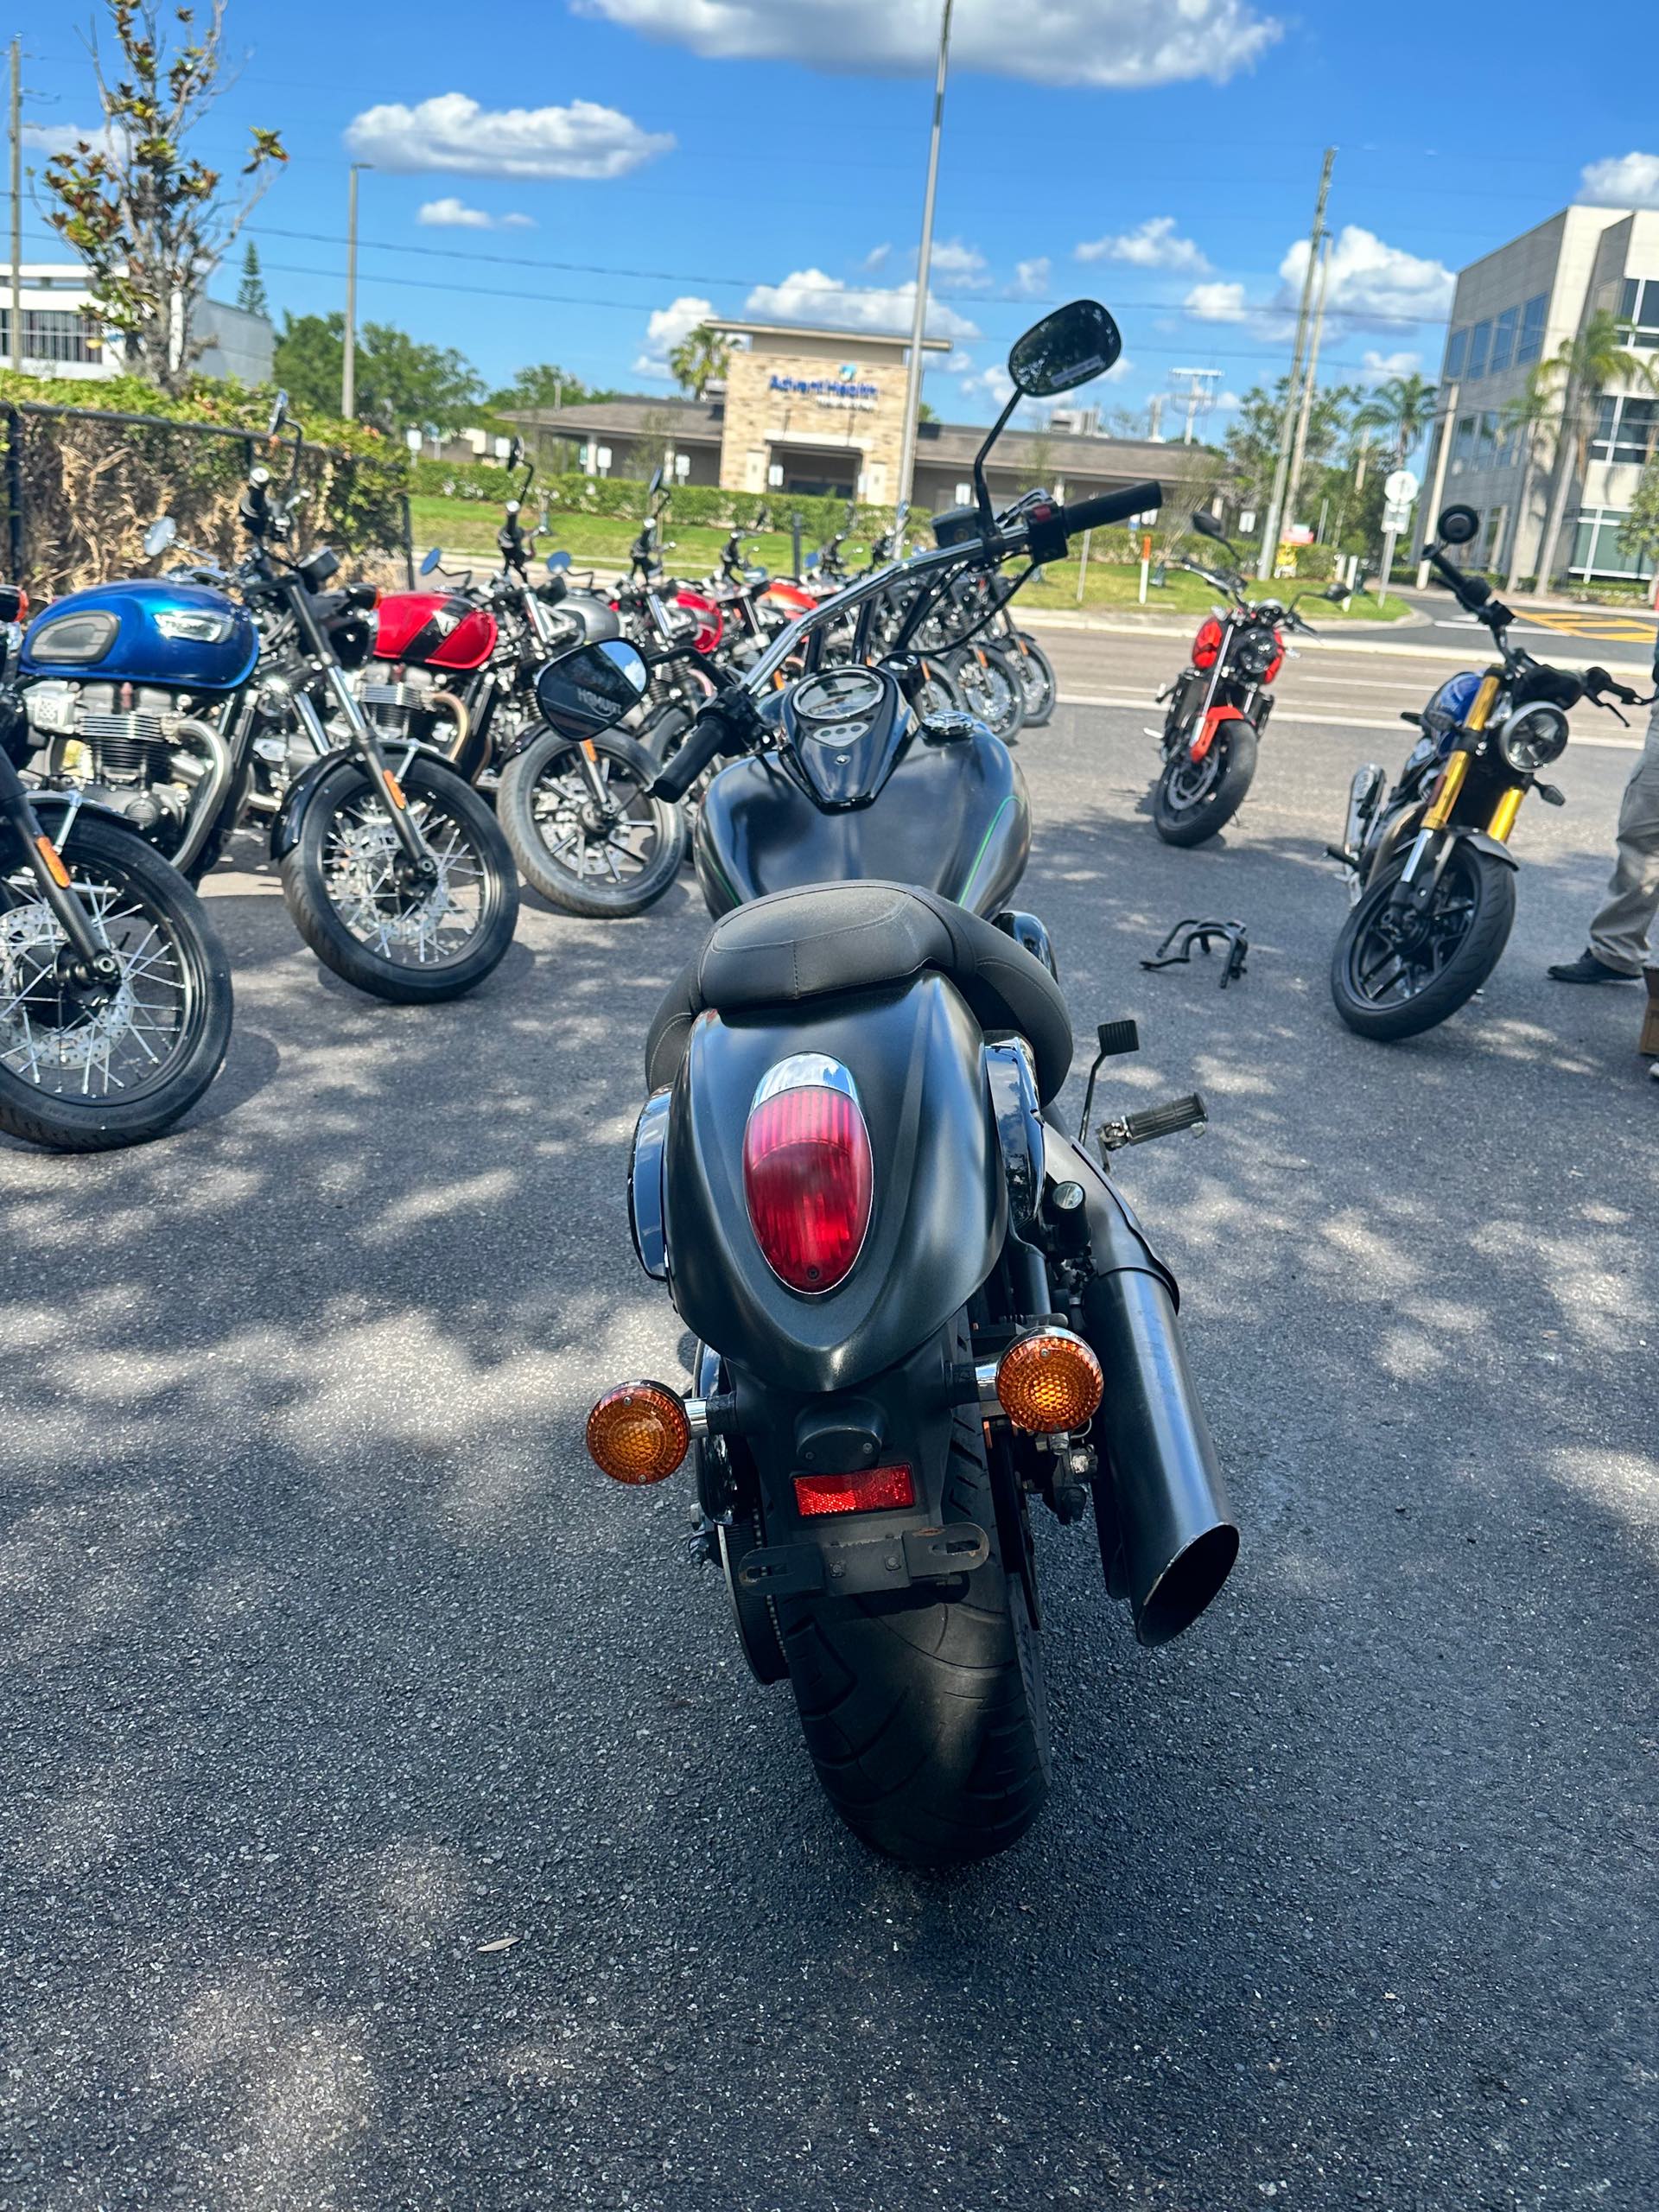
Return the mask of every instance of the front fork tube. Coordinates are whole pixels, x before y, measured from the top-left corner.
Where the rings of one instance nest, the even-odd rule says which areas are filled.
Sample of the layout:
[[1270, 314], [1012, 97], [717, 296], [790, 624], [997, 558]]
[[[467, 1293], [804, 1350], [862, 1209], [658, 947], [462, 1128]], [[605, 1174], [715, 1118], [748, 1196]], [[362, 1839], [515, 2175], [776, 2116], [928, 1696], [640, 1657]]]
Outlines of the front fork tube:
[[118, 978], [118, 964], [95, 919], [88, 914], [73, 892], [70, 870], [40, 822], [16, 766], [7, 756], [0, 753], [0, 817], [14, 831], [43, 897], [88, 979], [111, 982]]
[[322, 664], [321, 674], [333, 702], [352, 734], [353, 745], [372, 785], [388, 810], [397, 838], [406, 859], [423, 876], [435, 874], [435, 864], [426, 842], [410, 817], [402, 787], [385, 763], [379, 744], [341, 669], [330, 659]]

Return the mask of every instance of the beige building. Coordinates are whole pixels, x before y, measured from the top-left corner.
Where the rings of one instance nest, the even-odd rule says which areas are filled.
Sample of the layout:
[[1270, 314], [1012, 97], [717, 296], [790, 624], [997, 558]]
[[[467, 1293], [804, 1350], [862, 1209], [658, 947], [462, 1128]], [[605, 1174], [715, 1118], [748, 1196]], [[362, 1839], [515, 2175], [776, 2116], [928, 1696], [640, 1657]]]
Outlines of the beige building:
[[[1535, 573], [1557, 481], [1547, 434], [1529, 470], [1523, 434], [1504, 421], [1504, 406], [1524, 389], [1529, 375], [1602, 310], [1616, 317], [1623, 346], [1640, 358], [1659, 354], [1659, 213], [1574, 205], [1465, 269], [1459, 276], [1442, 368], [1438, 416], [1416, 521], [1419, 544], [1441, 505], [1454, 499], [1474, 505], [1482, 516], [1478, 559], [1502, 573], [1517, 558], [1521, 574]], [[1649, 565], [1622, 542], [1622, 531], [1642, 470], [1659, 436], [1659, 398], [1643, 383], [1593, 394], [1588, 417], [1591, 435], [1582, 478], [1572, 440], [1558, 461], [1571, 473], [1554, 569], [1573, 580], [1645, 576]]]
[[[543, 438], [558, 438], [574, 466], [599, 474], [640, 479], [663, 463], [674, 480], [759, 494], [833, 495], [890, 505], [897, 495], [908, 347], [906, 338], [804, 327], [722, 321], [734, 343], [724, 388], [702, 401], [632, 397], [560, 410], [516, 410], [512, 419]], [[1183, 497], [1182, 483], [1207, 488], [1216, 478], [1217, 457], [1205, 448], [1099, 436], [1086, 412], [1058, 410], [1048, 429], [1006, 431], [987, 466], [991, 496], [1001, 505], [1040, 482], [1060, 497], [1077, 499], [1150, 478], [1164, 480], [1167, 501]], [[918, 425], [912, 499], [925, 513], [964, 502], [971, 496], [971, 463], [985, 434], [984, 427], [925, 421]], [[928, 340], [928, 352], [945, 351], [944, 340]]]

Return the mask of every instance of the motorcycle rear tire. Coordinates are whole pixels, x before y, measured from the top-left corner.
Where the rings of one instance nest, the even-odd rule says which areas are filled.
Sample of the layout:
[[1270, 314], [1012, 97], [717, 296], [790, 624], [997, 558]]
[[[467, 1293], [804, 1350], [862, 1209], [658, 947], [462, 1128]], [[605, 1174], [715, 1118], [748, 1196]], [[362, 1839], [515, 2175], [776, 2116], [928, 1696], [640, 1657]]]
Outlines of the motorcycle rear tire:
[[1508, 864], [1464, 845], [1447, 864], [1462, 870], [1474, 897], [1475, 912], [1462, 938], [1441, 969], [1421, 991], [1404, 1001], [1384, 1007], [1370, 1002], [1357, 988], [1352, 968], [1359, 950], [1392, 894], [1403, 863], [1388, 868], [1367, 887], [1348, 914], [1332, 954], [1331, 991], [1338, 1015], [1351, 1031], [1377, 1041], [1397, 1041], [1435, 1027], [1459, 1009], [1487, 982], [1506, 947], [1516, 912], [1516, 871]]
[[1251, 786], [1257, 762], [1258, 738], [1253, 725], [1240, 716], [1219, 723], [1212, 747], [1221, 757], [1217, 776], [1199, 801], [1183, 808], [1171, 796], [1172, 785], [1186, 757], [1184, 743], [1166, 762], [1153, 793], [1153, 820], [1158, 835], [1167, 844], [1185, 848], [1196, 847], [1217, 834], [1234, 817]]
[[944, 1497], [944, 1520], [976, 1522], [991, 1538], [991, 1554], [959, 1598], [929, 1600], [921, 1592], [859, 1598], [779, 1600], [779, 1628], [804, 1735], [823, 1789], [843, 1821], [870, 1847], [899, 1861], [931, 1867], [983, 1859], [1012, 1846], [1038, 1816], [1050, 1784], [1051, 1757], [1040, 1639], [1031, 1617], [1020, 1562], [1002, 1562], [990, 1471], [976, 1409], [956, 1412]]

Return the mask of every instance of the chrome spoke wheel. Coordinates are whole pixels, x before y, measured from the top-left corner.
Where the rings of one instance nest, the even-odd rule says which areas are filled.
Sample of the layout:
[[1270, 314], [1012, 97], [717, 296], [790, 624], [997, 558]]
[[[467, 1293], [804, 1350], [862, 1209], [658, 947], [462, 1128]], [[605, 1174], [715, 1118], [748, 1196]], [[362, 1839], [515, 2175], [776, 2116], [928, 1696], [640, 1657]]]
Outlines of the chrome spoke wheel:
[[411, 798], [407, 818], [419, 832], [436, 868], [432, 878], [415, 877], [405, 859], [389, 811], [376, 791], [365, 787], [346, 795], [329, 821], [321, 855], [322, 879], [330, 905], [350, 934], [375, 956], [394, 964], [423, 967], [453, 961], [465, 951], [482, 924], [486, 905], [485, 868], [467, 827], [429, 796]]
[[116, 959], [119, 974], [113, 983], [94, 985], [81, 978], [72, 947], [31, 875], [20, 870], [5, 882], [0, 913], [0, 1065], [47, 1096], [80, 1100], [126, 1099], [162, 1082], [191, 1030], [196, 989], [170, 918], [135, 887], [93, 863], [74, 861], [73, 888]]

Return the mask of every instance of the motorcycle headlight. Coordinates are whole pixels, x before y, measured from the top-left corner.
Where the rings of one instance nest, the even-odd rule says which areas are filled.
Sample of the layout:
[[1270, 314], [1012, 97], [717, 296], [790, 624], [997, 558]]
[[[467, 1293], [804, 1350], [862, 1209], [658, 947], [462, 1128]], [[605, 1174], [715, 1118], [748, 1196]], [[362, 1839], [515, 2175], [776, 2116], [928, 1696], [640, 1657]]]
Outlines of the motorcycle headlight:
[[1252, 629], [1245, 632], [1236, 643], [1234, 653], [1235, 663], [1242, 673], [1255, 678], [1262, 677], [1279, 652], [1278, 642], [1271, 632], [1259, 629]]
[[1557, 760], [1567, 747], [1569, 734], [1567, 717], [1559, 707], [1547, 703], [1534, 703], [1510, 715], [1497, 729], [1495, 741], [1498, 753], [1507, 766], [1516, 774], [1529, 774]]

